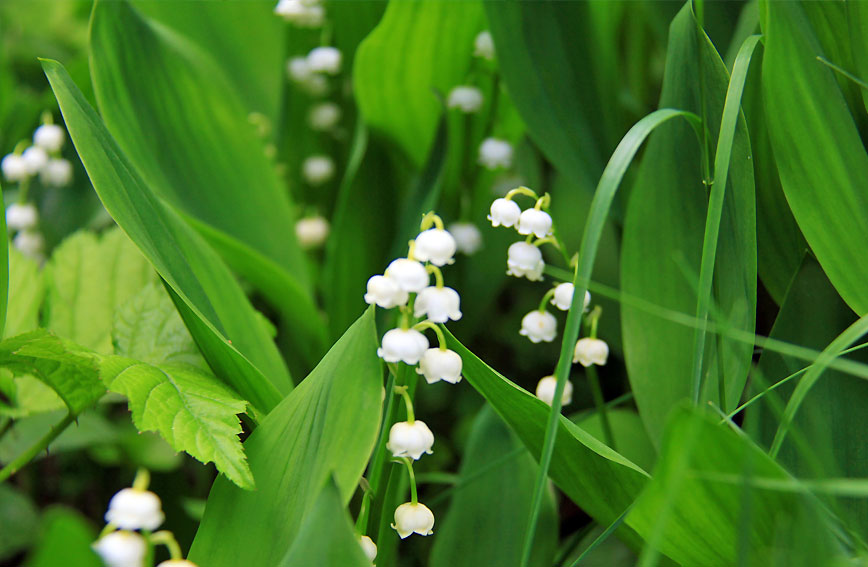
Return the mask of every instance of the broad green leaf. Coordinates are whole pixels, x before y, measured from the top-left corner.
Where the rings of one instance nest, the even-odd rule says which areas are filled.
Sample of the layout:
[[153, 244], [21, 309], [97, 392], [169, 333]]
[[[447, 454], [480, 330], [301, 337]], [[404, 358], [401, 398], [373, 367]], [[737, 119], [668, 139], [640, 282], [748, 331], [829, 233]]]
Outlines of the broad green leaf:
[[260, 424], [245, 442], [245, 451], [257, 485], [257, 491], [244, 491], [218, 478], [209, 496], [205, 514], [190, 552], [192, 562], [211, 567], [250, 565], [277, 565], [299, 534], [306, 517], [314, 505], [318, 491], [333, 474], [338, 487], [342, 504], [347, 504], [355, 491], [375, 443], [381, 415], [383, 398], [382, 365], [376, 354], [378, 345], [373, 308], [369, 309], [332, 348], [310, 375], [277, 407]]
[[38, 325], [39, 312], [42, 305], [45, 292], [43, 273], [36, 261], [23, 255], [16, 248], [9, 248], [9, 267], [10, 271], [9, 290], [9, 307], [6, 318], [5, 335], [12, 336], [36, 329]]
[[47, 288], [45, 326], [60, 336], [103, 354], [112, 353], [111, 332], [115, 310], [144, 287], [150, 281], [155, 279], [152, 267], [126, 235], [117, 227], [99, 236], [83, 230], [68, 238], [55, 249], [46, 267], [46, 284]]
[[231, 385], [255, 407], [268, 412], [293, 385], [277, 350], [241, 289], [219, 257], [173, 210], [156, 196], [141, 179], [60, 64], [45, 60], [43, 66], [62, 108], [67, 127], [97, 192], [107, 208], [177, 296], [176, 305], [206, 358], [219, 377]]
[[210, 372], [165, 290], [151, 284], [120, 309], [116, 318], [113, 335], [117, 356], [104, 359], [101, 364], [101, 376], [109, 389], [128, 397], [133, 420], [139, 430], [158, 432], [175, 450], [182, 450], [205, 463], [213, 461], [219, 470], [235, 483], [244, 488], [253, 488], [253, 479], [245, 459], [240, 439], [241, 427], [237, 414], [245, 412], [246, 402], [223, 384]]
[[[658, 129], [650, 139], [630, 199], [625, 220], [621, 262], [622, 290], [628, 294], [681, 313], [697, 313], [696, 287], [700, 271], [708, 199], [704, 184], [703, 159], [695, 134], [685, 124], [673, 121]], [[753, 332], [756, 301], [756, 252], [754, 186], [749, 140], [743, 117], [739, 119], [736, 128], [720, 226], [711, 299], [719, 317], [736, 329]], [[695, 384], [692, 378], [694, 330], [663, 320], [627, 305], [622, 306], [624, 352], [631, 384], [641, 416], [653, 441], [658, 442], [667, 413], [682, 399], [690, 397]], [[704, 114], [710, 143], [717, 138], [729, 76], [716, 50], [698, 26], [688, 3], [672, 23], [661, 105]], [[703, 399], [734, 406], [743, 390], [753, 350], [751, 345], [711, 336], [707, 350]], [[718, 380], [725, 379], [726, 402], [718, 402]], [[701, 76], [704, 88], [700, 89], [700, 81], [683, 81], [684, 76]], [[715, 154], [711, 146], [708, 159]]]
[[[514, 567], [520, 561], [522, 538], [528, 520], [537, 465], [529, 453], [525, 451], [507, 461], [497, 462], [522, 449], [521, 443], [490, 408], [484, 407], [475, 420], [464, 455], [449, 509], [435, 537], [430, 560], [431, 567], [491, 566]], [[536, 538], [531, 565], [549, 565], [553, 563], [557, 540], [557, 514], [553, 498], [546, 499]]]
[[[863, 55], [868, 52], [868, 6], [861, 2], [848, 2], [846, 5], [850, 33], [849, 38], [855, 66], [853, 72], [864, 81], [868, 76], [868, 61]], [[864, 89], [860, 89], [862, 98], [867, 110], [868, 108], [868, 92]]]
[[102, 567], [103, 563], [91, 548], [91, 544], [95, 541], [97, 534], [93, 526], [76, 511], [66, 508], [57, 507], [50, 509], [43, 515], [41, 520], [42, 526], [39, 538], [25, 563], [26, 567], [54, 567], [61, 564], [67, 567]]
[[[287, 227], [293, 226], [295, 216], [287, 192], [248, 119], [249, 111], [221, 66], [207, 52], [177, 32], [143, 18], [127, 1], [96, 2], [91, 21], [91, 69], [97, 100], [107, 127], [151, 190], [181, 210], [253, 248], [289, 270], [304, 288], [308, 285], [302, 253]], [[205, 5], [188, 10], [198, 12], [218, 9]]]
[[7, 560], [30, 545], [37, 535], [39, 522], [38, 511], [34, 503], [24, 494], [8, 483], [0, 484], [0, 524], [3, 528], [0, 532], [0, 560]]
[[354, 64], [355, 52], [361, 42], [376, 26], [382, 17], [388, 3], [381, 0], [357, 0], [353, 2], [332, 1], [328, 2], [326, 7], [329, 19], [334, 31], [334, 45], [341, 50], [344, 58], [343, 65], [349, 68]]
[[[656, 460], [656, 452], [638, 414], [631, 410], [621, 409], [607, 411], [617, 451], [645, 470], [651, 470]], [[574, 420], [579, 426], [602, 442], [605, 442], [602, 423], [598, 413], [594, 412]]]
[[340, 491], [332, 479], [329, 479], [316, 498], [299, 531], [298, 535], [282, 560], [278, 563], [278, 567], [297, 567], [307, 565], [313, 565], [357, 567], [367, 567], [371, 564], [364, 555], [358, 537], [354, 532], [352, 523], [342, 501]]
[[786, 2], [765, 2], [764, 32], [766, 48], [763, 65], [763, 96], [767, 112], [769, 134], [784, 192], [799, 227], [830, 280], [847, 304], [860, 316], [868, 312], [868, 289], [864, 284], [867, 273], [864, 264], [852, 260], [861, 256], [868, 243], [868, 197], [864, 190], [864, 181], [868, 176], [868, 157], [844, 95], [832, 70], [819, 62], [816, 57], [827, 57], [801, 4]]
[[380, 22], [358, 47], [353, 71], [353, 85], [357, 103], [364, 119], [371, 128], [383, 133], [396, 142], [414, 165], [421, 166], [429, 152], [437, 126], [440, 104], [433, 88], [446, 95], [453, 87], [463, 83], [471, 64], [474, 37], [483, 27], [484, 14], [481, 3], [474, 1], [446, 3], [429, 0], [415, 2], [390, 2]]

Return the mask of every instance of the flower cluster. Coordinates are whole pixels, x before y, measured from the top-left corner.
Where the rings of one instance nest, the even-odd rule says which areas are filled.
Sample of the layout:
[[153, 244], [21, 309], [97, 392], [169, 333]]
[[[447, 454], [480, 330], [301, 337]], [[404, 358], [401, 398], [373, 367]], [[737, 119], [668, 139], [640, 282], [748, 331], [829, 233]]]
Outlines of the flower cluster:
[[325, 18], [325, 9], [320, 0], [280, 0], [274, 9], [274, 13], [297, 27], [306, 28], [317, 28], [323, 25]]
[[152, 548], [157, 545], [165, 545], [170, 554], [170, 559], [161, 563], [156, 567], [197, 567], [194, 563], [184, 559], [179, 546], [172, 533], [165, 530], [154, 532], [165, 520], [160, 499], [155, 493], [147, 490], [150, 475], [144, 470], [140, 470], [131, 488], [125, 488], [114, 495], [110, 501], [105, 517], [107, 523], [99, 538], [92, 546], [107, 567], [142, 567]]

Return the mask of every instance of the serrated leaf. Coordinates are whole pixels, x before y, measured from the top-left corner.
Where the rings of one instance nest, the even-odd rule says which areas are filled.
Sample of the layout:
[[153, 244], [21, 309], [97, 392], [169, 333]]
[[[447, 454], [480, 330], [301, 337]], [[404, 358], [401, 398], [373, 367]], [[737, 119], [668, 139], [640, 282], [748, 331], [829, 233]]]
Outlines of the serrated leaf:
[[127, 397], [135, 426], [141, 430], [158, 432], [177, 450], [182, 450], [205, 463], [213, 461], [219, 470], [235, 483], [246, 489], [253, 489], [254, 482], [238, 436], [241, 432], [240, 419], [236, 416], [246, 410], [246, 402], [212, 376], [191, 365], [182, 363], [164, 363], [157, 366], [118, 356], [112, 356], [103, 360], [101, 367], [102, 378], [110, 389]]
[[112, 326], [115, 310], [150, 281], [155, 279], [154, 271], [142, 254], [119, 228], [113, 228], [102, 235], [81, 231], [68, 238], [56, 248], [46, 267], [47, 301], [46, 327], [61, 336], [103, 354], [112, 353], [111, 336]]

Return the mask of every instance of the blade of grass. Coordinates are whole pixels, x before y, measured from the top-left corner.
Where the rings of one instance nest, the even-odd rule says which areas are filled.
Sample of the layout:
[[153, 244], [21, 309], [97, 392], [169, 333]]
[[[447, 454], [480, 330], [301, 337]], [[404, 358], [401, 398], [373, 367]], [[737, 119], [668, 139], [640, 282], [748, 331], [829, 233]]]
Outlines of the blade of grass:
[[578, 567], [585, 558], [594, 550], [611, 536], [621, 525], [632, 510], [633, 506], [631, 505], [609, 526], [591, 543], [589, 547], [582, 552], [570, 566], [571, 567]]

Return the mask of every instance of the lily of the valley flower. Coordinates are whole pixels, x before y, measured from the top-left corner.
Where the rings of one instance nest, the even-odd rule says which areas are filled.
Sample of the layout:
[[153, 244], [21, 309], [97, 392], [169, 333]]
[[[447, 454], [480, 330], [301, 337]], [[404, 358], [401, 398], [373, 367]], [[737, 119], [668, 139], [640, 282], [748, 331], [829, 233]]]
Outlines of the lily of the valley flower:
[[501, 168], [508, 168], [512, 165], [513, 151], [512, 144], [504, 140], [495, 138], [486, 138], [479, 147], [479, 153], [478, 160], [481, 165], [490, 170]]
[[105, 518], [108, 523], [115, 525], [124, 530], [143, 530], [153, 531], [164, 521], [165, 517], [162, 511], [160, 498], [154, 492], [133, 488], [126, 488], [121, 490], [111, 498]]
[[448, 96], [447, 103], [448, 108], [456, 108], [465, 113], [472, 113], [476, 112], [481, 108], [483, 101], [483, 97], [482, 93], [478, 88], [464, 85], [453, 87]]
[[339, 49], [329, 46], [322, 46], [314, 48], [310, 51], [307, 57], [307, 62], [309, 67], [312, 72], [332, 75], [336, 75], [341, 71], [342, 55]]
[[[540, 380], [536, 388], [535, 395], [547, 404], [552, 405], [554, 398], [557, 381], [554, 376], [546, 376]], [[562, 395], [562, 405], [568, 405], [572, 402], [573, 387], [572, 383], [568, 380], [565, 385]]]
[[516, 277], [525, 277], [529, 280], [534, 281], [538, 281], [542, 280], [542, 274], [545, 264], [541, 252], [538, 247], [522, 241], [511, 244], [508, 250], [508, 256], [507, 263], [508, 267], [507, 274]]
[[487, 218], [491, 222], [493, 227], [503, 226], [508, 227], [514, 226], [520, 220], [521, 210], [519, 205], [510, 199], [499, 198], [494, 201], [490, 207], [490, 213]]
[[68, 160], [61, 158], [50, 158], [40, 172], [40, 180], [44, 185], [54, 187], [63, 187], [69, 184], [72, 178], [72, 165]]
[[398, 306], [404, 305], [407, 303], [409, 296], [408, 292], [402, 288], [398, 281], [388, 276], [380, 275], [375, 275], [370, 278], [367, 283], [367, 292], [364, 297], [365, 302], [369, 304], [375, 304], [383, 308], [389, 309]]
[[454, 289], [446, 287], [439, 288], [435, 286], [428, 286], [419, 293], [414, 304], [414, 316], [419, 317], [426, 316], [431, 322], [438, 323], [445, 323], [450, 319], [456, 321], [460, 319], [462, 315], [460, 308], [460, 296]]
[[51, 153], [58, 152], [63, 146], [65, 139], [65, 133], [63, 128], [55, 124], [43, 124], [36, 129], [33, 136], [33, 141], [35, 145], [41, 147], [46, 151]]
[[429, 347], [428, 341], [424, 334], [414, 329], [404, 329], [396, 328], [386, 332], [383, 338], [381, 348], [378, 349], [377, 354], [387, 362], [404, 362], [410, 365], [416, 365]]
[[404, 539], [414, 533], [425, 536], [432, 534], [435, 520], [433, 513], [425, 504], [408, 502], [400, 505], [396, 510], [394, 517], [396, 522], [392, 524], [392, 528], [396, 530], [401, 538]]
[[473, 255], [482, 247], [482, 235], [479, 228], [475, 224], [467, 222], [455, 222], [448, 227], [448, 231], [452, 234], [455, 239], [457, 247], [457, 251], [467, 255]]
[[609, 352], [609, 348], [606, 342], [597, 338], [585, 337], [577, 341], [574, 352], [573, 363], [579, 363], [586, 368], [592, 365], [599, 365], [601, 366], [606, 364]]
[[474, 55], [489, 60], [493, 60], [495, 56], [495, 49], [493, 39], [489, 31], [486, 30], [479, 33], [474, 40]]
[[25, 255], [35, 259], [41, 259], [44, 248], [44, 238], [39, 232], [32, 230], [24, 230], [18, 232], [13, 241], [13, 246]]
[[417, 460], [424, 454], [432, 454], [432, 447], [434, 443], [434, 435], [424, 422], [419, 419], [412, 422], [397, 422], [391, 426], [387, 448], [396, 458], [407, 457]]
[[424, 354], [417, 369], [417, 373], [423, 375], [427, 382], [431, 384], [441, 380], [453, 384], [460, 382], [462, 378], [461, 374], [463, 365], [463, 361], [457, 353], [451, 350], [442, 350], [439, 348], [429, 348]]
[[141, 567], [148, 548], [143, 537], [137, 533], [128, 531], [114, 531], [102, 537], [91, 546], [100, 557], [107, 567]]
[[162, 562], [157, 565], [157, 567], [197, 567], [197, 565], [190, 561], [185, 559], [171, 559]]
[[[561, 310], [566, 311], [571, 307], [574, 291], [574, 285], [569, 282], [564, 282], [555, 287], [553, 296], [551, 303]], [[591, 297], [590, 293], [586, 291], [584, 302], [584, 309], [587, 309], [591, 301]]]
[[298, 56], [289, 59], [287, 63], [287, 72], [290, 79], [312, 95], [316, 96], [320, 96], [326, 93], [328, 89], [328, 83], [325, 77], [314, 73], [311, 69], [305, 57]]
[[366, 557], [372, 562], [375, 560], [377, 553], [377, 547], [371, 538], [365, 535], [359, 536], [359, 543]]
[[314, 155], [305, 159], [302, 166], [303, 175], [306, 181], [312, 185], [316, 186], [324, 184], [333, 178], [335, 171], [335, 166], [334, 162], [330, 157], [323, 155]]
[[48, 163], [48, 154], [42, 147], [36, 146], [31, 146], [25, 150], [21, 155], [28, 173], [28, 175], [35, 175]]
[[341, 116], [341, 109], [337, 104], [330, 102], [323, 102], [312, 107], [308, 117], [308, 121], [312, 129], [319, 131], [327, 131], [332, 129], [339, 123]]
[[22, 156], [18, 154], [9, 154], [4, 157], [0, 163], [0, 168], [5, 179], [11, 182], [19, 182], [29, 177], [29, 170], [27, 165]]
[[408, 292], [420, 292], [428, 286], [430, 279], [429, 273], [424, 266], [420, 262], [406, 258], [400, 258], [391, 262], [385, 271], [385, 275], [396, 281], [401, 288]]
[[415, 242], [414, 255], [416, 259], [423, 262], [428, 261], [437, 266], [443, 266], [453, 262], [454, 256], [457, 249], [457, 244], [454, 237], [446, 230], [438, 228], [432, 228], [422, 232], [416, 237]]
[[550, 342], [554, 340], [557, 334], [557, 321], [555, 317], [547, 311], [534, 310], [525, 315], [522, 320], [520, 334], [527, 337], [532, 343], [546, 342]]
[[316, 0], [280, 0], [274, 10], [275, 14], [282, 17], [287, 21], [299, 27], [313, 28], [322, 26], [325, 18], [325, 11], [322, 5]]
[[526, 235], [534, 234], [538, 238], [544, 238], [552, 234], [552, 226], [553, 222], [551, 217], [547, 212], [532, 208], [522, 212], [519, 219], [517, 227], [519, 234]]
[[330, 230], [330, 226], [327, 220], [320, 216], [301, 218], [296, 222], [295, 231], [297, 239], [301, 247], [306, 249], [317, 248], [321, 246], [326, 240]]
[[32, 204], [28, 203], [22, 204], [14, 203], [6, 209], [6, 224], [8, 229], [13, 230], [26, 230], [34, 228], [38, 221], [38, 215], [36, 207]]

